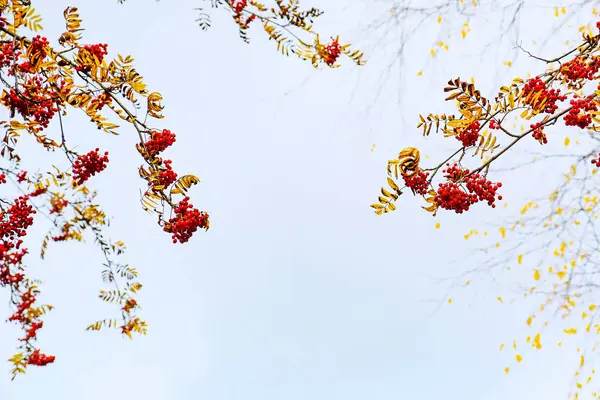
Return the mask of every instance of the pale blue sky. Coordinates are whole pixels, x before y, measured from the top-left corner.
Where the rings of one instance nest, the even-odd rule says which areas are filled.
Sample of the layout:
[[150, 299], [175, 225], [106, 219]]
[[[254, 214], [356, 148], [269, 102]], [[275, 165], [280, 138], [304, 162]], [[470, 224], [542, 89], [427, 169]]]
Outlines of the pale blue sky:
[[[394, 52], [377, 46], [366, 67], [313, 72], [309, 64], [279, 56], [260, 30], [251, 31], [252, 45], [244, 45], [226, 14], [215, 11], [214, 26], [204, 34], [194, 23], [196, 1], [129, 0], [122, 7], [115, 1], [69, 3], [57, 0], [35, 5], [44, 17], [45, 34], [54, 42], [62, 30], [62, 9], [76, 4], [85, 23], [84, 42], [109, 44], [109, 55], [132, 54], [147, 84], [166, 98], [164, 127], [176, 132], [179, 139], [169, 151], [178, 172], [196, 174], [203, 182], [192, 190], [193, 204], [211, 213], [212, 230], [197, 234], [187, 245], [174, 245], [140, 206], [135, 132], [124, 126], [119, 137], [103, 135], [72, 111], [64, 128], [82, 150], [98, 145], [111, 153], [110, 167], [93, 181], [106, 212], [115, 218], [109, 232], [128, 244], [127, 261], [139, 270], [144, 288], [139, 297], [149, 326], [149, 336], [126, 341], [116, 332], [86, 333], [83, 328], [93, 321], [110, 316], [113, 308], [99, 303], [101, 253], [91, 243], [52, 245], [44, 262], [35, 257], [45, 227], [42, 222], [31, 233], [30, 273], [44, 280], [43, 301], [56, 305], [40, 334], [40, 345], [58, 358], [49, 368], [34, 368], [12, 383], [0, 378], [0, 399], [92, 400], [110, 398], [238, 400], [310, 400], [473, 399], [564, 399], [573, 368], [567, 351], [550, 346], [505, 375], [502, 369], [514, 360], [511, 352], [499, 353], [498, 345], [524, 335], [528, 303], [501, 306], [494, 300], [507, 289], [482, 283], [472, 291], [452, 294], [456, 302], [432, 315], [435, 304], [426, 300], [445, 298], [447, 285], [435, 285], [430, 277], [456, 276], [482, 259], [465, 257], [477, 245], [461, 238], [470, 228], [484, 228], [483, 222], [509, 216], [536, 191], [553, 187], [561, 176], [541, 181], [533, 167], [526, 182], [514, 174], [502, 190], [511, 207], [493, 210], [482, 206], [467, 215], [442, 214], [436, 220], [420, 209], [421, 203], [407, 195], [393, 214], [377, 218], [369, 207], [385, 180], [385, 164], [404, 147], [416, 145], [437, 160], [456, 144], [435, 135], [425, 142], [415, 127], [419, 113], [449, 111], [442, 89], [448, 78], [473, 76], [485, 94], [495, 91], [498, 66], [508, 79], [539, 68], [524, 57], [509, 70], [501, 65], [512, 44], [492, 52], [491, 61], [478, 58], [496, 20], [471, 20], [472, 35], [462, 42], [456, 30], [449, 51], [431, 63], [428, 51], [438, 38], [437, 25], [423, 26], [422, 36], [409, 43], [405, 75], [392, 74], [374, 109], [366, 113], [373, 89]], [[327, 12], [321, 24], [325, 34], [340, 33], [351, 40], [369, 42], [360, 29], [368, 19], [389, 12], [389, 2], [372, 1], [363, 9], [338, 0], [322, 5]], [[555, 22], [551, 8], [525, 13], [521, 34], [525, 44], [540, 38], [546, 29], [541, 21]], [[0, 357], [12, 355], [17, 331], [8, 324], [0, 324]], [[588, 22], [590, 14], [583, 12], [575, 27]], [[532, 20], [539, 21], [540, 33], [530, 29]], [[399, 86], [404, 98], [399, 106], [395, 97]], [[577, 39], [576, 28], [564, 34]]]

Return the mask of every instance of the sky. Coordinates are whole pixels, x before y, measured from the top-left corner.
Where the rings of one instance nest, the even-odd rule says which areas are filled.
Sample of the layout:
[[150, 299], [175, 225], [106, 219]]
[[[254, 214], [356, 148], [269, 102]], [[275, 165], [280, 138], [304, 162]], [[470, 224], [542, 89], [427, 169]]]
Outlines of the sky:
[[[193, 204], [211, 214], [211, 230], [197, 233], [187, 245], [175, 244], [140, 207], [136, 133], [125, 125], [116, 138], [99, 132], [73, 111], [67, 118], [65, 129], [81, 151], [98, 147], [110, 152], [110, 167], [91, 181], [106, 212], [113, 218], [109, 235], [127, 243], [126, 261], [138, 269], [144, 287], [139, 297], [150, 334], [130, 341], [115, 331], [85, 332], [86, 325], [112, 315], [113, 308], [98, 301], [102, 255], [92, 242], [51, 245], [45, 261], [36, 255], [46, 227], [35, 225], [31, 232], [29, 272], [44, 281], [42, 300], [55, 306], [40, 333], [40, 346], [58, 357], [50, 368], [33, 368], [13, 382], [0, 378], [0, 399], [92, 400], [110, 398], [239, 400], [432, 399], [564, 399], [572, 383], [573, 353], [551, 346], [514, 367], [513, 354], [497, 348], [526, 332], [525, 319], [532, 306], [523, 300], [501, 306], [496, 300], [519, 275], [507, 278], [506, 286], [474, 281], [472, 289], [449, 293], [449, 282], [440, 278], [455, 277], [483, 260], [471, 251], [490, 243], [464, 240], [465, 232], [509, 217], [533, 195], [552, 189], [562, 178], [556, 165], [556, 177], [548, 176], [546, 166], [504, 176], [503, 195], [509, 207], [493, 209], [481, 206], [462, 216], [441, 212], [437, 219], [420, 209], [421, 202], [406, 195], [392, 214], [377, 217], [370, 208], [385, 181], [386, 162], [406, 146], [422, 147], [424, 162], [434, 162], [456, 146], [436, 134], [425, 140], [415, 127], [420, 113], [449, 111], [442, 88], [450, 77], [474, 78], [484, 94], [493, 93], [500, 82], [540, 69], [535, 61], [521, 56], [510, 68], [501, 64], [515, 55], [510, 41], [490, 50], [496, 14], [470, 19], [471, 32], [464, 41], [456, 30], [448, 48], [432, 59], [429, 51], [442, 34], [433, 21], [408, 43], [403, 73], [384, 74], [395, 54], [394, 40], [376, 41], [367, 24], [389, 13], [390, 2], [372, 1], [354, 5], [338, 0], [322, 5], [327, 12], [319, 25], [328, 36], [338, 33], [372, 51], [366, 67], [313, 71], [309, 63], [279, 56], [260, 30], [251, 30], [251, 45], [243, 44], [227, 15], [216, 10], [212, 28], [204, 33], [194, 24], [196, 1], [137, 0], [69, 3], [57, 0], [33, 4], [44, 17], [45, 34], [55, 43], [63, 28], [62, 9], [76, 4], [84, 21], [84, 43], [109, 43], [109, 55], [132, 54], [148, 86], [164, 95], [165, 117], [157, 126], [177, 133], [177, 143], [167, 151], [178, 173], [195, 173], [202, 182], [191, 190]], [[555, 26], [554, 11], [550, 7], [529, 9], [520, 22], [520, 38], [531, 45]], [[0, 357], [12, 355], [18, 332], [10, 324], [0, 324]], [[590, 21], [591, 14], [583, 12], [556, 42], [561, 51], [565, 38], [578, 38], [577, 27]], [[519, 150], [507, 161], [518, 162], [529, 156]], [[38, 153], [31, 162], [53, 158]], [[373, 91], [381, 85], [381, 94], [374, 100]], [[407, 18], [406, 27], [419, 23]]]

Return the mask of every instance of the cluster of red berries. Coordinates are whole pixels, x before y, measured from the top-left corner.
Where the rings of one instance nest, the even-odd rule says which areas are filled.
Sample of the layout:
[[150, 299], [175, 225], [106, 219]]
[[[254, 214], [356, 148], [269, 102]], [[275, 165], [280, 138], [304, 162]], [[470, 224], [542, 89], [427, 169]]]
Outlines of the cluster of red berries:
[[459, 134], [454, 137], [462, 143], [464, 147], [468, 147], [473, 146], [476, 144], [479, 137], [480, 123], [478, 120], [471, 122], [471, 124], [465, 128], [460, 130]]
[[98, 111], [102, 110], [104, 106], [106, 106], [111, 100], [111, 99], [110, 95], [106, 93], [101, 93], [98, 97], [91, 100], [91, 103], [95, 106]]
[[8, 67], [12, 65], [14, 60], [18, 59], [18, 58], [22, 53], [21, 51], [16, 49], [12, 41], [7, 41], [3, 42], [0, 42], [0, 68]]
[[595, 79], [594, 76], [598, 71], [600, 67], [600, 59], [594, 57], [589, 63], [584, 56], [579, 56], [564, 64], [563, 65], [560, 70], [561, 73], [568, 81], [575, 82], [582, 80], [591, 80]]
[[20, 339], [20, 341], [22, 341], [26, 342], [36, 337], [37, 333], [37, 330], [43, 327], [43, 321], [39, 321], [41, 322], [36, 322], [32, 323], [30, 327], [26, 331], [26, 335], [25, 337]]
[[247, 6], [247, 0], [231, 0], [231, 2], [230, 2], [233, 9], [236, 14], [240, 14]]
[[3, 184], [7, 182], [6, 177], [7, 176], [3, 173], [0, 173], [0, 184]]
[[500, 122], [495, 119], [491, 119], [489, 122], [489, 128], [493, 130], [501, 129], [500, 128]]
[[49, 45], [49, 43], [48, 39], [39, 35], [35, 35], [37, 36], [33, 37], [31, 42], [30, 47], [31, 54], [34, 54], [42, 59], [46, 57], [47, 54], [46, 49]]
[[96, 57], [100, 62], [102, 62], [104, 58], [108, 53], [107, 44], [95, 44], [91, 45], [85, 45], [84, 48], [86, 50]]
[[429, 173], [419, 169], [416, 173], [411, 176], [405, 176], [403, 177], [406, 187], [410, 188], [414, 192], [420, 195], [424, 195], [428, 192], [429, 184], [428, 180]]
[[574, 99], [570, 101], [571, 106], [571, 110], [565, 115], [564, 120], [566, 126], [577, 126], [582, 129], [584, 129], [589, 126], [592, 122], [592, 117], [584, 111], [597, 111], [597, 106], [592, 97], [587, 97], [582, 99]]
[[331, 38], [332, 42], [324, 46], [322, 54], [321, 54], [325, 63], [330, 66], [335, 64], [342, 52], [342, 48], [339, 42], [338, 38]]
[[532, 137], [536, 140], [541, 144], [547, 144], [547, 139], [546, 135], [543, 131], [543, 130], [545, 126], [540, 122], [529, 125], [531, 129], [533, 129]]
[[108, 152], [105, 152], [103, 156], [100, 156], [98, 147], [96, 149], [85, 154], [77, 157], [73, 165], [73, 175], [75, 186], [79, 186], [93, 176], [102, 171], [107, 167], [108, 160]]
[[48, 91], [49, 87], [43, 85], [41, 77], [37, 76], [29, 79], [26, 86], [22, 89], [20, 95], [16, 90], [12, 89], [8, 92], [3, 92], [0, 100], [6, 107], [10, 109], [12, 116], [17, 112], [25, 118], [32, 118], [44, 128], [48, 127], [49, 123], [58, 110], [56, 103], [59, 98], [57, 94], [53, 91]]
[[545, 104], [543, 111], [546, 113], [553, 114], [558, 108], [557, 101], [564, 101], [568, 97], [565, 95], [560, 95], [560, 89], [553, 89], [555, 88], [548, 89], [546, 83], [543, 82], [541, 78], [537, 76], [528, 80], [523, 87], [522, 92], [522, 96], [525, 104], [529, 105], [535, 110], [537, 105]]
[[592, 164], [598, 168], [600, 168], [600, 153], [597, 157], [597, 158], [592, 159], [591, 162]]
[[27, 180], [27, 171], [23, 170], [16, 174], [16, 178], [18, 183], [21, 183]]
[[[491, 208], [495, 208], [495, 199], [501, 200], [502, 196], [497, 195], [497, 190], [503, 185], [500, 183], [493, 183], [477, 173], [471, 174], [468, 169], [464, 170], [460, 169], [457, 164], [451, 165], [447, 163], [448, 168], [443, 171], [448, 181], [440, 184], [434, 200], [437, 205], [443, 209], [452, 210], [459, 214], [469, 210], [470, 206], [480, 201], [486, 201]], [[466, 190], [461, 187], [461, 183], [465, 184]]]
[[28, 364], [39, 366], [44, 366], [55, 361], [55, 356], [50, 356], [43, 354], [42, 355], [38, 349], [37, 349], [29, 356], [28, 360]]
[[166, 128], [161, 131], [152, 131], [150, 135], [151, 135], [151, 139], [144, 143], [147, 153], [152, 156], [155, 156], [173, 144], [176, 140], [176, 135]]
[[175, 216], [169, 220], [163, 229], [164, 231], [172, 234], [173, 243], [183, 243], [187, 242], [198, 228], [207, 228], [208, 215], [193, 207], [193, 205], [189, 203], [190, 198], [187, 196], [182, 199], [174, 210]]
[[[171, 164], [173, 160], [164, 160], [164, 166], [165, 168], [159, 171], [158, 180], [158, 185], [166, 187], [170, 186], [174, 182], [175, 182], [177, 178], [177, 174], [172, 168]], [[152, 184], [149, 182], [150, 186]]]
[[0, 286], [17, 285], [24, 277], [20, 274], [11, 273], [10, 265], [20, 265], [24, 256], [27, 254], [27, 249], [21, 247], [23, 242], [21, 238], [26, 235], [26, 231], [33, 223], [33, 216], [36, 212], [31, 205], [27, 203], [29, 196], [26, 195], [16, 198], [14, 203], [6, 211], [0, 212], [0, 261]]
[[[107, 44], [95, 44], [91, 45], [84, 45], [83, 48], [80, 48], [80, 52], [82, 51], [87, 52], [96, 57], [96, 58], [100, 63], [104, 60], [104, 56], [108, 54]], [[85, 73], [90, 72], [92, 68], [90, 65], [77, 65], [75, 68], [77, 71]]]

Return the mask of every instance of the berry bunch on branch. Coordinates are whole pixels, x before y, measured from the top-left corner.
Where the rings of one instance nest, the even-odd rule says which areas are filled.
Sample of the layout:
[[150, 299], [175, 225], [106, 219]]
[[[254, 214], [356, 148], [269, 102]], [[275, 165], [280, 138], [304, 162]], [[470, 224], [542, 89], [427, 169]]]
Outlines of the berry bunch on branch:
[[[42, 318], [53, 306], [38, 304], [39, 282], [29, 277], [24, 262], [28, 250], [24, 245], [24, 239], [37, 216], [45, 216], [53, 226], [44, 239], [41, 252], [42, 259], [50, 243], [72, 240], [83, 241], [87, 234], [92, 236], [105, 256], [102, 278], [108, 288], [99, 292], [99, 298], [118, 307], [117, 317], [99, 321], [89, 325], [88, 330], [99, 330], [105, 327], [118, 328], [126, 336], [146, 333], [146, 324], [137, 314], [140, 307], [135, 298], [141, 287], [136, 269], [119, 262], [118, 257], [125, 249], [124, 242], [107, 240], [102, 232], [107, 220], [106, 215], [95, 202], [96, 193], [86, 186], [94, 176], [103, 172], [109, 164], [109, 154], [97, 148], [80, 155], [69, 146], [70, 137], [63, 119], [70, 108], [85, 113], [98, 130], [116, 136], [119, 125], [108, 119], [119, 120], [137, 133], [139, 141], [136, 147], [143, 163], [139, 169], [140, 177], [146, 181], [142, 202], [144, 209], [157, 215], [159, 224], [175, 243], [188, 241], [195, 231], [209, 228], [209, 214], [192, 206], [187, 191], [200, 180], [193, 175], [177, 175], [170, 159], [164, 159], [164, 152], [176, 142], [175, 134], [168, 129], [153, 126], [162, 116], [162, 95], [149, 90], [134, 66], [132, 57], [118, 55], [110, 60], [107, 44], [82, 44], [82, 27], [77, 8], [69, 7], [64, 11], [65, 29], [54, 48], [48, 39], [39, 35], [28, 38], [25, 31], [37, 32], [42, 29], [40, 17], [26, 0], [0, 0], [0, 81], [3, 86], [0, 103], [7, 111], [0, 125], [5, 132], [0, 144], [0, 188], [12, 183], [21, 195], [15, 197], [7, 196], [4, 189], [0, 198], [0, 286], [10, 289], [12, 310], [7, 321], [17, 324], [22, 330], [17, 353], [11, 358], [13, 378], [31, 365], [42, 366], [55, 362], [55, 357], [45, 353], [36, 346], [37, 335], [44, 326]], [[19, 137], [31, 134], [43, 149], [60, 155], [53, 170], [32, 176], [22, 168], [22, 158], [32, 154], [19, 154]]]
[[[314, 21], [324, 12], [315, 8], [302, 9], [298, 0], [270, 0], [270, 7], [253, 0], [211, 0], [212, 8], [224, 8], [230, 12], [234, 21], [239, 26], [239, 35], [245, 42], [249, 42], [248, 29], [254, 24], [261, 25], [263, 30], [267, 33], [269, 39], [275, 41], [278, 51], [285, 55], [293, 54], [301, 59], [310, 61], [315, 68], [324, 65], [331, 68], [335, 68], [341, 66], [338, 62], [341, 56], [345, 56], [360, 66], [365, 65], [364, 54], [360, 51], [351, 49], [349, 44], [341, 44], [338, 37], [332, 38], [327, 42], [322, 42], [320, 36], [313, 28]], [[204, 31], [211, 26], [211, 16], [202, 8], [197, 8], [199, 15], [197, 22]]]
[[[600, 131], [600, 88], [598, 71], [600, 67], [600, 36], [584, 31], [581, 44], [567, 53], [552, 60], [535, 58], [548, 64], [560, 63], [560, 68], [552, 69], [525, 81], [519, 78], [514, 79], [509, 86], [502, 86], [497, 96], [491, 101], [483, 97], [474, 85], [462, 81], [458, 78], [450, 81], [444, 91], [450, 94], [445, 100], [455, 102], [458, 113], [453, 115], [440, 114], [419, 115], [418, 128], [422, 128], [425, 137], [433, 131], [458, 141], [459, 147], [443, 161], [433, 167], [423, 168], [420, 162], [420, 154], [417, 148], [405, 148], [397, 158], [388, 162], [388, 188], [383, 188], [377, 202], [371, 205], [377, 215], [381, 215], [396, 209], [395, 201], [408, 188], [416, 195], [422, 196], [427, 203], [423, 208], [435, 216], [440, 209], [451, 210], [459, 214], [466, 212], [476, 203], [484, 202], [493, 207], [502, 197], [498, 192], [503, 183], [488, 180], [488, 175], [494, 162], [520, 142], [533, 139], [540, 145], [547, 144], [548, 138], [546, 128], [561, 122], [566, 126], [593, 131]], [[505, 122], [508, 116], [516, 113], [529, 123], [529, 128], [517, 133], [509, 130]], [[480, 158], [474, 167], [468, 168], [464, 164], [467, 155]], [[596, 27], [600, 29], [600, 21]]]

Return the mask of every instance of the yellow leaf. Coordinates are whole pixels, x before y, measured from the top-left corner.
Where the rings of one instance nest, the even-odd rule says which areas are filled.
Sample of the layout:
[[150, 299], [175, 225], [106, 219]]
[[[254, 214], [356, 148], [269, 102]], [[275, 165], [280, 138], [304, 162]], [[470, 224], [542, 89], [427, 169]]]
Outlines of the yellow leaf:
[[437, 222], [435, 225], [436, 230], [437, 229], [440, 229], [440, 222]]
[[503, 303], [503, 299], [500, 297], [498, 297], [497, 300], [501, 303]]
[[452, 303], [452, 299], [450, 297], [448, 300], [449, 305], [450, 304]]
[[536, 280], [536, 281], [540, 279], [540, 271], [536, 269], [533, 276], [534, 280]]
[[583, 355], [580, 358], [580, 368], [582, 368], [585, 362], [585, 359]]
[[576, 334], [577, 332], [578, 331], [574, 328], [568, 328], [570, 329], [566, 329], [563, 331], [567, 334]]
[[534, 341], [533, 346], [537, 348], [538, 350], [542, 348], [542, 346], [540, 340], [540, 335], [539, 333], [534, 337]]
[[506, 229], [504, 227], [500, 227], [499, 230], [501, 234], [502, 239], [504, 239], [506, 235]]
[[506, 371], [504, 372], [508, 374], [510, 369], [508, 368], [510, 367], [505, 367], [504, 371]]
[[518, 254], [518, 264], [522, 264], [523, 256], [521, 253], [519, 256]]
[[435, 49], [432, 48], [430, 51], [431, 56], [435, 56]]
[[596, 309], [596, 305], [595, 304], [592, 304], [589, 306], [589, 310], [592, 311]]
[[530, 315], [527, 319], [527, 325], [529, 325], [529, 327], [532, 323], [533, 317], [531, 316]]
[[561, 279], [563, 279], [566, 275], [567, 274], [563, 271], [559, 271], [558, 273], [557, 271], [557, 276]]
[[501, 344], [500, 346], [500, 350], [502, 350], [504, 348], [504, 344]]
[[516, 356], [515, 357], [517, 362], [520, 363], [522, 360], [522, 356], [520, 354], [516, 354]]
[[437, 22], [438, 24], [442, 22], [442, 17], [440, 16], [437, 17]]
[[564, 145], [567, 146], [568, 146], [570, 142], [570, 138], [568, 137], [566, 137], [564, 141]]

